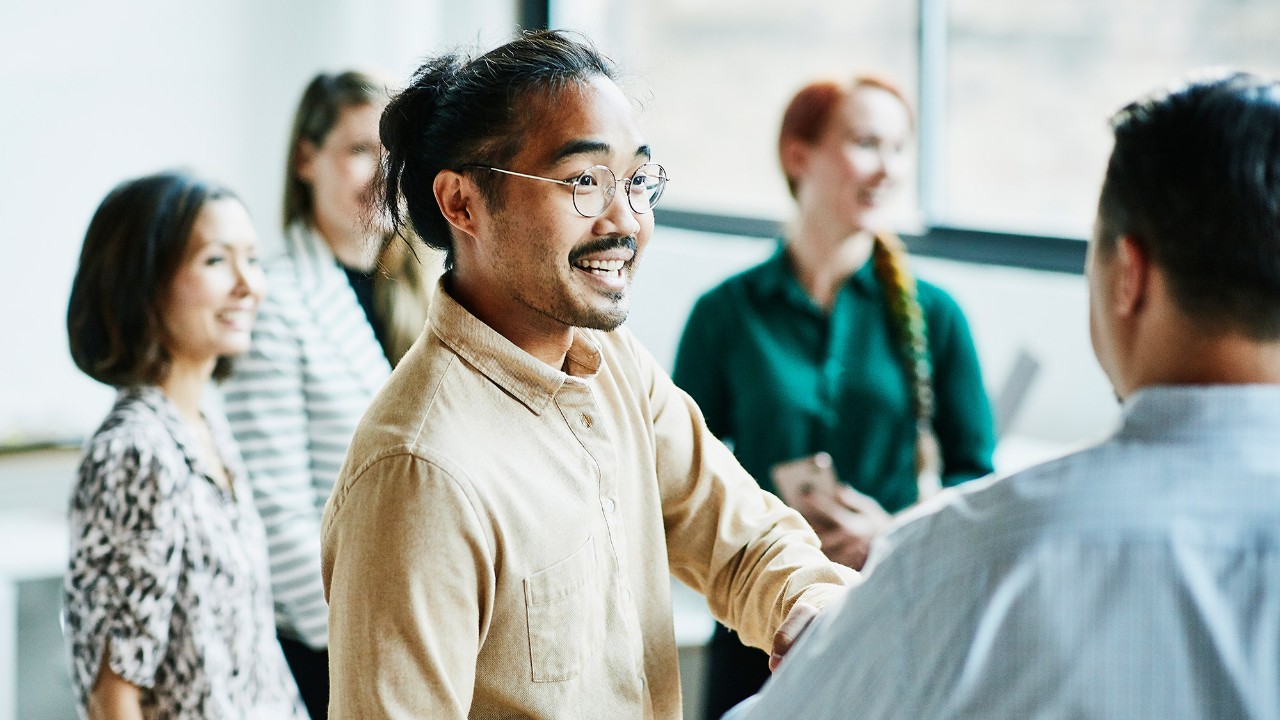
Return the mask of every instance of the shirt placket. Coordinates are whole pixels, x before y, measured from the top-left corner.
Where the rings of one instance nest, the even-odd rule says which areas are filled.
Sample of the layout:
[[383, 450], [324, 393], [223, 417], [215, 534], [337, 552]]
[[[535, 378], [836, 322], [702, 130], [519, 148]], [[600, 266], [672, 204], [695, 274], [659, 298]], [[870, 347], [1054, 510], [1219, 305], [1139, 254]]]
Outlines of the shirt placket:
[[573, 432], [594, 461], [597, 469], [597, 478], [599, 518], [602, 522], [608, 539], [608, 584], [614, 601], [607, 606], [615, 612], [609, 624], [620, 623], [629, 643], [637, 689], [642, 689], [646, 681], [643, 666], [643, 641], [626, 562], [628, 544], [620, 490], [617, 448], [608, 431], [609, 420], [588, 384], [575, 378], [568, 378], [561, 394], [561, 406]]
[[842, 288], [837, 294], [830, 313], [825, 319], [826, 328], [818, 376], [819, 426], [814, 429], [815, 448], [824, 446], [832, 431], [838, 425], [841, 393], [846, 371], [846, 349], [851, 337], [850, 302], [846, 288]]

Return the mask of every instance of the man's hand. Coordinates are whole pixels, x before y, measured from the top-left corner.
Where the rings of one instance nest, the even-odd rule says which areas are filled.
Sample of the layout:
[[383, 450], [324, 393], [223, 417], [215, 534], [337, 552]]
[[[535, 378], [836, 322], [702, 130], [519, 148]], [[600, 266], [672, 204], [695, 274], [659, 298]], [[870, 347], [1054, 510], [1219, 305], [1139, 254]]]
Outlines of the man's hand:
[[873, 538], [890, 522], [891, 517], [874, 499], [847, 486], [841, 484], [837, 489], [836, 501], [810, 505], [801, 511], [813, 527], [820, 540], [823, 552], [833, 561], [860, 571], [865, 563]]
[[818, 613], [818, 609], [813, 605], [802, 602], [796, 602], [775, 633], [772, 646], [772, 650], [769, 660], [769, 668], [771, 672], [776, 671], [785, 656]]

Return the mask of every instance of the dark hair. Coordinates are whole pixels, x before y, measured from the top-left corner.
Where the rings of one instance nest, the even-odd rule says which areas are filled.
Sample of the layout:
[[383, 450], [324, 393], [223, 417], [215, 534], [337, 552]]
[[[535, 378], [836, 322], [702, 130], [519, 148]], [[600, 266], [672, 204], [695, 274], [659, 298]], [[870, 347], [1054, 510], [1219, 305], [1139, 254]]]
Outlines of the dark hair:
[[1280, 83], [1254, 74], [1237, 72], [1189, 82], [1139, 99], [1118, 112], [1111, 120], [1115, 141], [1099, 200], [1098, 241], [1103, 250], [1112, 250], [1119, 235], [1128, 235], [1146, 249], [1169, 278], [1172, 296], [1183, 312], [1216, 327], [1237, 331], [1257, 340], [1280, 339]]
[[384, 102], [389, 98], [389, 89], [384, 81], [370, 73], [354, 70], [349, 70], [335, 74], [320, 73], [308, 84], [298, 105], [288, 143], [288, 152], [283, 200], [283, 225], [286, 229], [296, 221], [311, 218], [314, 211], [311, 187], [297, 176], [300, 143], [305, 139], [317, 147], [321, 146], [336, 124], [342, 108]]
[[[92, 378], [116, 387], [159, 383], [168, 371], [170, 357], [161, 342], [161, 301], [181, 264], [196, 218], [209, 201], [236, 197], [231, 191], [179, 170], [126, 181], [114, 188], [101, 203], [90, 221], [70, 295], [67, 318], [70, 352], [77, 366]], [[219, 358], [212, 376], [219, 381], [231, 373], [230, 359]]]
[[[385, 208], [397, 229], [408, 223], [429, 246], [446, 252], [446, 268], [452, 268], [453, 254], [450, 227], [434, 198], [433, 184], [437, 174], [444, 169], [458, 170], [468, 163], [502, 166], [521, 149], [531, 113], [542, 107], [529, 101], [535, 92], [551, 93], [598, 76], [614, 79], [612, 64], [583, 37], [561, 31], [538, 31], [524, 33], [516, 39], [478, 57], [466, 58], [450, 54], [431, 59], [417, 70], [408, 87], [391, 100], [380, 121], [381, 140], [387, 152]], [[501, 179], [486, 173], [475, 178], [487, 202], [496, 207], [500, 201], [497, 192]]]

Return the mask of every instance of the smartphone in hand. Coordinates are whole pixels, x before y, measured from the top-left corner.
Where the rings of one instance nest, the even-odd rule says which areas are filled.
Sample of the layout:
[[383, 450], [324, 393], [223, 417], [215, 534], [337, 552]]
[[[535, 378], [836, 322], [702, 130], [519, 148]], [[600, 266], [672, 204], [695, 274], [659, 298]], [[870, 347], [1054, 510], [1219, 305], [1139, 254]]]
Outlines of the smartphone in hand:
[[807, 517], [815, 513], [824, 514], [837, 504], [838, 481], [830, 455], [825, 452], [820, 453], [777, 464], [771, 468], [771, 477], [780, 497], [789, 505]]
[[839, 483], [830, 456], [821, 452], [814, 455], [778, 464], [770, 471], [780, 498], [803, 516], [818, 536], [823, 552], [834, 561], [860, 571], [867, 558], [873, 538], [889, 523], [890, 517], [874, 499]]

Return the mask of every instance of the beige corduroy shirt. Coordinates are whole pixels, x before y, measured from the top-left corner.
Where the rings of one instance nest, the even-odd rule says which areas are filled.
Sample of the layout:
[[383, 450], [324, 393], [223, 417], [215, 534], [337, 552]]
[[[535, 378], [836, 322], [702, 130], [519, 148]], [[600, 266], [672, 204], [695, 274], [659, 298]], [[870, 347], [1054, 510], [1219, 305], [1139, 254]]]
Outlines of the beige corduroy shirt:
[[705, 595], [714, 614], [756, 647], [768, 648], [776, 628], [797, 599], [823, 606], [857, 577], [826, 560], [802, 518], [761, 489], [706, 427], [695, 404], [677, 388], [630, 333], [576, 330], [564, 371], [553, 369], [521, 350], [465, 310], [441, 286], [424, 335], [404, 358], [361, 422], [323, 520], [323, 573], [330, 610], [331, 718], [679, 718], [681, 703], [670, 594], [670, 573]]

